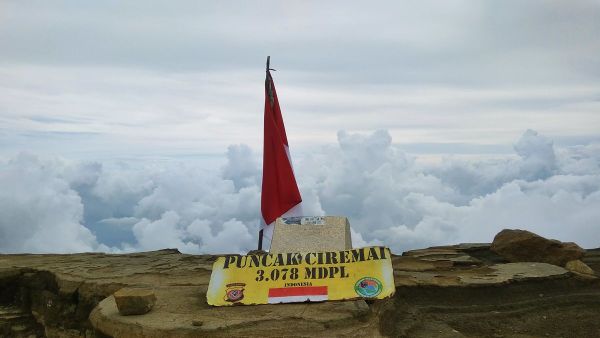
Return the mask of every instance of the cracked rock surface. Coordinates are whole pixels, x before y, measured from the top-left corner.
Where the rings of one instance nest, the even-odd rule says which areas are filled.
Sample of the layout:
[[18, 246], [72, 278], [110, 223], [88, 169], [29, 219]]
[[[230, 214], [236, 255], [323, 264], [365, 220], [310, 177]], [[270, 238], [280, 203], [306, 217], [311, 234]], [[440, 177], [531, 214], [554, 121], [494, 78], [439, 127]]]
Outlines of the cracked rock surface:
[[[509, 263], [490, 250], [490, 245], [483, 243], [438, 247], [412, 251], [392, 257], [397, 294], [391, 299], [371, 302], [356, 301], [227, 307], [209, 307], [205, 296], [215, 255], [187, 255], [171, 249], [123, 255], [92, 253], [65, 255], [0, 255], [0, 337], [115, 337], [294, 336], [489, 337], [584, 337], [600, 336], [600, 322], [596, 319], [600, 309], [600, 284], [597, 277], [600, 267], [600, 250], [587, 250], [582, 259], [595, 273], [584, 277], [556, 265], [529, 262]], [[124, 287], [149, 287], [155, 292], [156, 302], [151, 312], [143, 315], [123, 316], [119, 314], [112, 293]]]

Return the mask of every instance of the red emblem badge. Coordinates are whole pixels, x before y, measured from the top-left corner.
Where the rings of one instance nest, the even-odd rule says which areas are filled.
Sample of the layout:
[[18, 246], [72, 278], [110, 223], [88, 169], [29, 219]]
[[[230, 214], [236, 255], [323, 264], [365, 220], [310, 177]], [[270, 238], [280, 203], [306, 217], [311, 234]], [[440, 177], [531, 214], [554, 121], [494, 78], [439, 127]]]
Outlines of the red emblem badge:
[[226, 285], [226, 294], [224, 299], [227, 301], [232, 302], [236, 302], [242, 300], [244, 296], [243, 292], [244, 290], [245, 283], [232, 283]]

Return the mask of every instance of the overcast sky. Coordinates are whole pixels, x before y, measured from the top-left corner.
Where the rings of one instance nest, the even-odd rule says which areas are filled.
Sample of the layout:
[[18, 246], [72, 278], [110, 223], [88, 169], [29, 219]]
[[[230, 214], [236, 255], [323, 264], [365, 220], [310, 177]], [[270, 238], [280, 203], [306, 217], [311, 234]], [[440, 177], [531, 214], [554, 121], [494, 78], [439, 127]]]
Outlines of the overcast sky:
[[[4, 172], [0, 179], [18, 191], [30, 187], [34, 194], [19, 201], [0, 219], [0, 234], [11, 234], [14, 246], [0, 240], [0, 251], [139, 250], [169, 245], [149, 242], [149, 229], [176, 234], [171, 245], [187, 246], [189, 252], [215, 252], [208, 244], [243, 237], [247, 241], [231, 250], [243, 251], [254, 245], [260, 180], [265, 58], [270, 55], [291, 149], [304, 198], [312, 202], [314, 214], [348, 214], [364, 243], [384, 243], [398, 250], [450, 240], [486, 240], [501, 224], [470, 238], [458, 222], [474, 223], [475, 208], [485, 216], [484, 199], [519, 186], [536, 214], [556, 202], [561, 190], [555, 181], [583, 179], [571, 191], [578, 206], [563, 212], [585, 212], [598, 206], [598, 153], [600, 136], [600, 1], [101, 1], [4, 1], [0, 1], [0, 162]], [[42, 208], [37, 216], [29, 214], [43, 186], [51, 203], [67, 198], [55, 223], [70, 224], [75, 247], [19, 243], [47, 226]], [[194, 177], [203, 171], [223, 186], [214, 187], [211, 210], [182, 205], [203, 200], [192, 190], [176, 206], [151, 199], [172, 199], [187, 186], [197, 187], [206, 178]], [[591, 236], [592, 219], [552, 219], [556, 222], [575, 222], [581, 226], [573, 240]], [[337, 177], [361, 170], [361, 191], [346, 191], [350, 181]], [[386, 184], [369, 181], [391, 168], [392, 191], [382, 190]], [[12, 233], [15, 222], [30, 222], [30, 232]], [[550, 204], [544, 204], [526, 194], [543, 190]], [[370, 216], [390, 215], [376, 227], [370, 227]], [[532, 218], [539, 232], [552, 218]], [[245, 198], [247, 210], [227, 204]], [[540, 181], [554, 188], [522, 186]], [[388, 208], [372, 212], [374, 200]], [[199, 236], [200, 229], [209, 229], [210, 238]], [[362, 168], [364, 160], [379, 164]], [[385, 204], [387, 194], [397, 202]], [[414, 194], [424, 202], [417, 208]], [[108, 201], [113, 198], [124, 203], [120, 206]], [[560, 231], [547, 234], [569, 237]], [[441, 203], [435, 211], [425, 209]], [[213, 210], [231, 208], [223, 214]], [[28, 173], [27, 166], [40, 168]]]

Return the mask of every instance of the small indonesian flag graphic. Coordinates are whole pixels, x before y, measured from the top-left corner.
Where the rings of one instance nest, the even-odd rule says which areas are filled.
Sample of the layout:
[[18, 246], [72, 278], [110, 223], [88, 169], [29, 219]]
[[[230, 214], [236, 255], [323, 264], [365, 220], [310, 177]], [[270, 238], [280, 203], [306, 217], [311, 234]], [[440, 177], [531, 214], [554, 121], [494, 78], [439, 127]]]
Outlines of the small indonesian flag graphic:
[[328, 298], [328, 293], [327, 286], [308, 286], [304, 287], [295, 287], [273, 288], [269, 288], [268, 299], [268, 303], [271, 304], [281, 303], [302, 302], [309, 301], [313, 302], [320, 301], [326, 301]]

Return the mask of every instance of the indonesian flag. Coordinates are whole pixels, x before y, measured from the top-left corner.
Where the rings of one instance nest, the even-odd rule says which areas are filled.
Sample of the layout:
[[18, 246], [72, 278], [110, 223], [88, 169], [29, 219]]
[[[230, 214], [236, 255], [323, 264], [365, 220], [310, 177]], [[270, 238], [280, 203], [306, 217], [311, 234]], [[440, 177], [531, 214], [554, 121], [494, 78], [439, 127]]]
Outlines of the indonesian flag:
[[270, 288], [268, 294], [268, 304], [300, 302], [311, 301], [311, 302], [326, 301], [328, 298], [328, 291], [327, 286], [308, 286], [304, 287], [294, 287], [274, 288]]
[[265, 226], [272, 224], [275, 220], [296, 206], [302, 201], [293, 171], [284, 124], [274, 84], [268, 66], [270, 61], [267, 61], [265, 88], [264, 133], [263, 172], [262, 182], [261, 211]]

